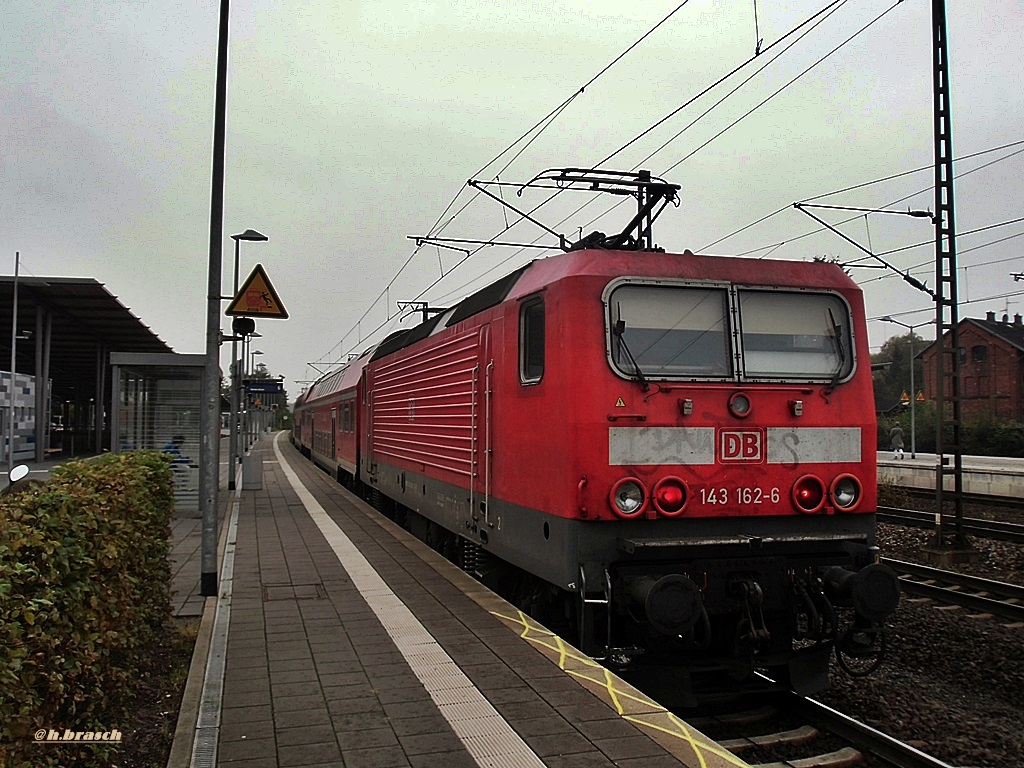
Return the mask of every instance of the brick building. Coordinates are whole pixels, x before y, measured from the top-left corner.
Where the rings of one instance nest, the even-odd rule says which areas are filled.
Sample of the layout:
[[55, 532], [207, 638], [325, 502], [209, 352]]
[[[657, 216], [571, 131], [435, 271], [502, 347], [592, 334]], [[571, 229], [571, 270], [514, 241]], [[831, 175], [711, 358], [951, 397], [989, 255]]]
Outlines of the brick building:
[[[988, 312], [985, 319], [965, 318], [959, 322], [959, 349], [961, 376], [961, 407], [963, 418], [968, 419], [984, 416], [1010, 421], [1024, 422], [1024, 318], [1018, 313], [1011, 319], [1005, 314], [998, 321], [995, 312]], [[933, 342], [921, 355], [925, 379], [924, 394], [927, 399], [934, 400], [937, 392], [935, 364], [936, 346]], [[945, 342], [948, 349], [949, 340], [947, 335]]]

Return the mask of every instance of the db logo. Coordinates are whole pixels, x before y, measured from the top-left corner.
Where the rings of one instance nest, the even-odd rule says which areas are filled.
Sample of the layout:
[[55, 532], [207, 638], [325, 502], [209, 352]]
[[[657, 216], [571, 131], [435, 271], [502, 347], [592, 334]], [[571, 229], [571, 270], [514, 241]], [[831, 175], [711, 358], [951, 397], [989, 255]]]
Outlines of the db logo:
[[721, 462], [736, 461], [757, 462], [763, 459], [763, 433], [759, 431], [724, 431], [719, 432], [719, 457]]

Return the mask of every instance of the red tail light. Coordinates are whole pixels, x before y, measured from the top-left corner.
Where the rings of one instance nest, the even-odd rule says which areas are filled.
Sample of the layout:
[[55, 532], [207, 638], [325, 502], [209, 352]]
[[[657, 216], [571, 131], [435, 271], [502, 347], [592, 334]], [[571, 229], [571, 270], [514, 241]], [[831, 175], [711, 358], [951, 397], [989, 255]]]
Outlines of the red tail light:
[[659, 513], [668, 517], [674, 517], [682, 514], [688, 499], [687, 489], [684, 481], [676, 477], [665, 477], [656, 484], [653, 493], [653, 503]]
[[792, 498], [799, 511], [807, 513], [817, 512], [823, 506], [826, 496], [825, 484], [817, 477], [813, 475], [804, 475], [795, 482], [792, 491]]

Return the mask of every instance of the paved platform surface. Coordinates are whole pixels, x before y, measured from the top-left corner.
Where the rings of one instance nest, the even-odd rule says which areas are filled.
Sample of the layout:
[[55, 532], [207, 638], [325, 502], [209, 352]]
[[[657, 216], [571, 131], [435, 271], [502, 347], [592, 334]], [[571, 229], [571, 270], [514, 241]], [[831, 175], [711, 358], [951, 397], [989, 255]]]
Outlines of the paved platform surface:
[[[226, 766], [345, 766], [352, 768], [419, 766], [531, 765], [642, 768], [679, 765], [706, 766], [745, 765], [644, 696], [481, 587], [477, 582], [337, 485], [333, 479], [306, 461], [286, 440], [264, 436], [253, 450], [263, 458], [263, 488], [223, 494], [226, 513], [235, 512], [233, 571], [230, 575], [230, 608], [215, 764]], [[189, 561], [197, 568], [188, 521], [179, 521], [175, 550], [182, 559], [176, 580], [180, 590], [188, 587]], [[179, 603], [189, 611], [187, 595]]]

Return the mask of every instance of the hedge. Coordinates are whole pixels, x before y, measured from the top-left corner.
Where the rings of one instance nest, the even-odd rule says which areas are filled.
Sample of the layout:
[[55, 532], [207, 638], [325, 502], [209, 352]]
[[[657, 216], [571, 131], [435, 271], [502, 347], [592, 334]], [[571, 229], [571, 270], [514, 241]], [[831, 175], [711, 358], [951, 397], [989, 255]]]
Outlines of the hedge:
[[63, 464], [54, 470], [49, 483], [0, 499], [0, 763], [8, 767], [109, 764], [118, 747], [107, 744], [36, 744], [36, 730], [123, 731], [134, 680], [146, 669], [148, 648], [167, 627], [170, 614], [169, 537], [174, 505], [169, 458], [157, 452], [131, 452]]

